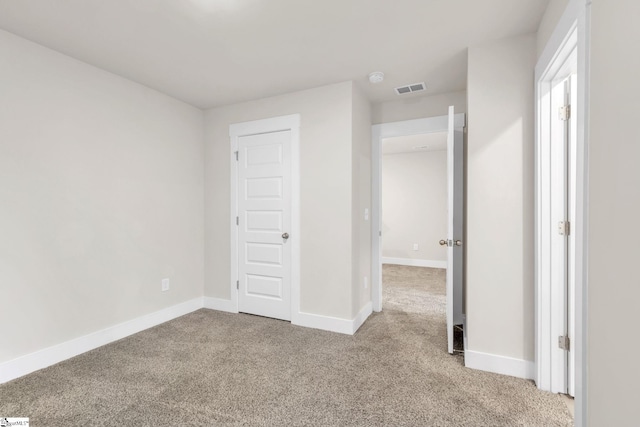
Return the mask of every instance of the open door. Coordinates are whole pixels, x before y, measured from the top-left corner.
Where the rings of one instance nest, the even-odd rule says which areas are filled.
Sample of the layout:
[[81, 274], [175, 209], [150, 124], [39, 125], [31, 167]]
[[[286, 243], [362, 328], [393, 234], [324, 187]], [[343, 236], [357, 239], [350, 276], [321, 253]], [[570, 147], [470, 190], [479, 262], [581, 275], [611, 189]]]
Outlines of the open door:
[[450, 106], [448, 114], [447, 165], [448, 199], [448, 230], [447, 239], [439, 243], [447, 248], [446, 297], [447, 332], [448, 342], [448, 352], [453, 355], [454, 349], [454, 326], [463, 324], [463, 266], [464, 260], [463, 239], [463, 180], [464, 176], [463, 169], [464, 165], [463, 136], [463, 130], [455, 128], [455, 111], [453, 106]]

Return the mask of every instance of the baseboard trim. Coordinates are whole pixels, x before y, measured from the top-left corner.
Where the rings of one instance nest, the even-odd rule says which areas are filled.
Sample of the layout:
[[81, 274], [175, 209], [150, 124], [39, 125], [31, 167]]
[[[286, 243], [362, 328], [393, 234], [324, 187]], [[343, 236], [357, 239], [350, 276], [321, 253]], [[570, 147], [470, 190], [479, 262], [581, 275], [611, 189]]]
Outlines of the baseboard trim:
[[221, 311], [232, 313], [238, 313], [237, 307], [235, 305], [231, 300], [222, 299], [211, 297], [203, 297], [204, 304], [204, 308]]
[[199, 297], [116, 325], [37, 351], [0, 364], [0, 384], [4, 383], [44, 368], [134, 334], [197, 310], [203, 308], [203, 298]]
[[344, 319], [314, 314], [310, 313], [300, 312], [292, 318], [291, 323], [294, 325], [328, 331], [351, 335], [353, 334], [353, 325], [351, 320]]
[[[86, 352], [187, 314], [202, 308], [228, 312], [237, 313], [236, 307], [231, 305], [233, 301], [209, 297], [200, 297], [91, 333], [2, 363], [0, 363], [0, 384], [4, 383], [79, 355]], [[354, 318], [350, 320], [308, 313], [298, 313], [292, 323], [299, 326], [307, 327], [350, 335], [355, 333], [372, 313], [372, 303], [368, 302]]]
[[406, 258], [402, 258], [382, 257], [381, 260], [382, 264], [391, 264], [407, 266], [425, 267], [432, 268], [447, 268], [447, 261], [427, 260]]
[[535, 375], [535, 365], [533, 361], [530, 361], [480, 352], [466, 350], [464, 354], [465, 366], [469, 368], [521, 378], [534, 380]]
[[372, 303], [370, 300], [360, 311], [356, 316], [353, 321], [353, 330], [352, 334], [354, 334], [362, 325], [372, 313]]
[[355, 317], [351, 320], [309, 313], [301, 312], [293, 316], [291, 323], [295, 325], [350, 335], [354, 334], [369, 316], [372, 312], [372, 303], [368, 302]]

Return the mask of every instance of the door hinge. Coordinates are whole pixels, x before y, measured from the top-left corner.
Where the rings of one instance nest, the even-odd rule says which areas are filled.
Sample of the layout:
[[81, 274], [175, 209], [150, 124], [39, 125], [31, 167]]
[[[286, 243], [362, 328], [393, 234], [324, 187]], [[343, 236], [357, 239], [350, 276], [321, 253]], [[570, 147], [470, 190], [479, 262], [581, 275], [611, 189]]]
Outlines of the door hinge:
[[238, 291], [239, 289], [239, 279], [236, 283], [236, 287]]
[[236, 219], [236, 225], [239, 225], [239, 216], [237, 216]]
[[236, 151], [234, 152], [235, 156], [237, 162], [239, 159], [239, 151]]
[[571, 117], [571, 105], [567, 105], [559, 108], [559, 119], [563, 121], [568, 121]]
[[570, 339], [568, 336], [564, 335], [565, 336], [559, 336], [558, 339], [558, 347], [561, 349], [568, 351], [570, 351]]
[[570, 222], [568, 221], [560, 221], [558, 224], [558, 233], [563, 236], [569, 236], [571, 231]]

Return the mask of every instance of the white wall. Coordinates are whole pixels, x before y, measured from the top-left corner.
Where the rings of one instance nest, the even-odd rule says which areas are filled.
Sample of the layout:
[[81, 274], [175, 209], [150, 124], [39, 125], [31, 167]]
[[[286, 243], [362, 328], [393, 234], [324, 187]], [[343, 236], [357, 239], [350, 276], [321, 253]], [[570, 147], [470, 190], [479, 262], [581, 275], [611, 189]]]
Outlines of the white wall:
[[[365, 305], [371, 301], [371, 289], [370, 285], [371, 279], [371, 205], [372, 187], [371, 164], [372, 160], [371, 133], [371, 106], [368, 99], [357, 86], [353, 84], [352, 115], [352, 215], [352, 240], [353, 244], [352, 251], [352, 275], [353, 294], [352, 317], [356, 316]], [[365, 220], [365, 209], [369, 212]], [[366, 276], [366, 287], [364, 282]]]
[[347, 319], [353, 319], [353, 218], [352, 184], [353, 174], [353, 124], [354, 94], [352, 81], [209, 110], [205, 114], [206, 129], [205, 160], [205, 296], [230, 300], [230, 241], [229, 218], [230, 165], [229, 124], [291, 114], [301, 114], [300, 140], [301, 270], [301, 312]]
[[540, 23], [537, 35], [537, 56], [539, 57], [542, 53], [545, 47], [569, 3], [570, 0], [550, 0], [546, 10]]
[[386, 123], [447, 115], [449, 106], [454, 105], [457, 113], [467, 112], [467, 95], [466, 91], [459, 91], [428, 96], [417, 96], [409, 95], [406, 97], [398, 96], [398, 100], [372, 104], [372, 123], [377, 124]]
[[594, 0], [592, 6], [590, 102], [589, 178], [589, 232], [587, 372], [588, 397], [587, 404], [589, 426], [632, 426], [638, 424], [637, 404], [638, 392], [637, 385], [640, 373], [637, 357], [640, 347], [637, 340], [637, 309], [640, 298], [640, 280], [638, 276], [640, 229], [640, 169], [638, 165], [640, 150], [637, 127], [640, 93], [640, 58], [634, 45], [640, 38], [640, 30], [637, 19], [640, 14], [640, 3], [636, 0]]
[[[447, 151], [437, 151], [385, 154], [382, 160], [382, 196], [383, 258], [401, 258], [426, 261], [446, 262], [447, 256], [446, 250], [439, 245], [438, 241], [447, 237]], [[413, 243], [419, 244], [419, 251], [413, 251]]]
[[[0, 298], [2, 308], [0, 363], [200, 296], [203, 291], [203, 112], [149, 89], [4, 32], [0, 31], [0, 201]], [[160, 292], [161, 278], [171, 278], [171, 291]]]
[[466, 306], [468, 326], [468, 350], [530, 361], [534, 360], [533, 212], [533, 177], [534, 69], [536, 53], [536, 41], [533, 35], [494, 42], [488, 45], [469, 49], [468, 92], [467, 248], [467, 281]]

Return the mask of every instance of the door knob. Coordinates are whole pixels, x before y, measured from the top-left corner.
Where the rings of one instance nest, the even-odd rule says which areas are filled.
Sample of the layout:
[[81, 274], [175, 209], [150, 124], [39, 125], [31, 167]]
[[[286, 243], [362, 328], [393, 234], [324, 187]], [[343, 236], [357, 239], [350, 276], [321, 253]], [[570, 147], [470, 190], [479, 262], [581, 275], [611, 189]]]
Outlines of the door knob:
[[447, 241], [445, 240], [440, 240], [439, 243], [442, 246], [447, 246]]
[[462, 246], [462, 244], [461, 240], [456, 240], [455, 243], [456, 246]]
[[289, 234], [285, 232], [285, 233], [282, 234], [282, 238], [286, 240], [289, 238]]

